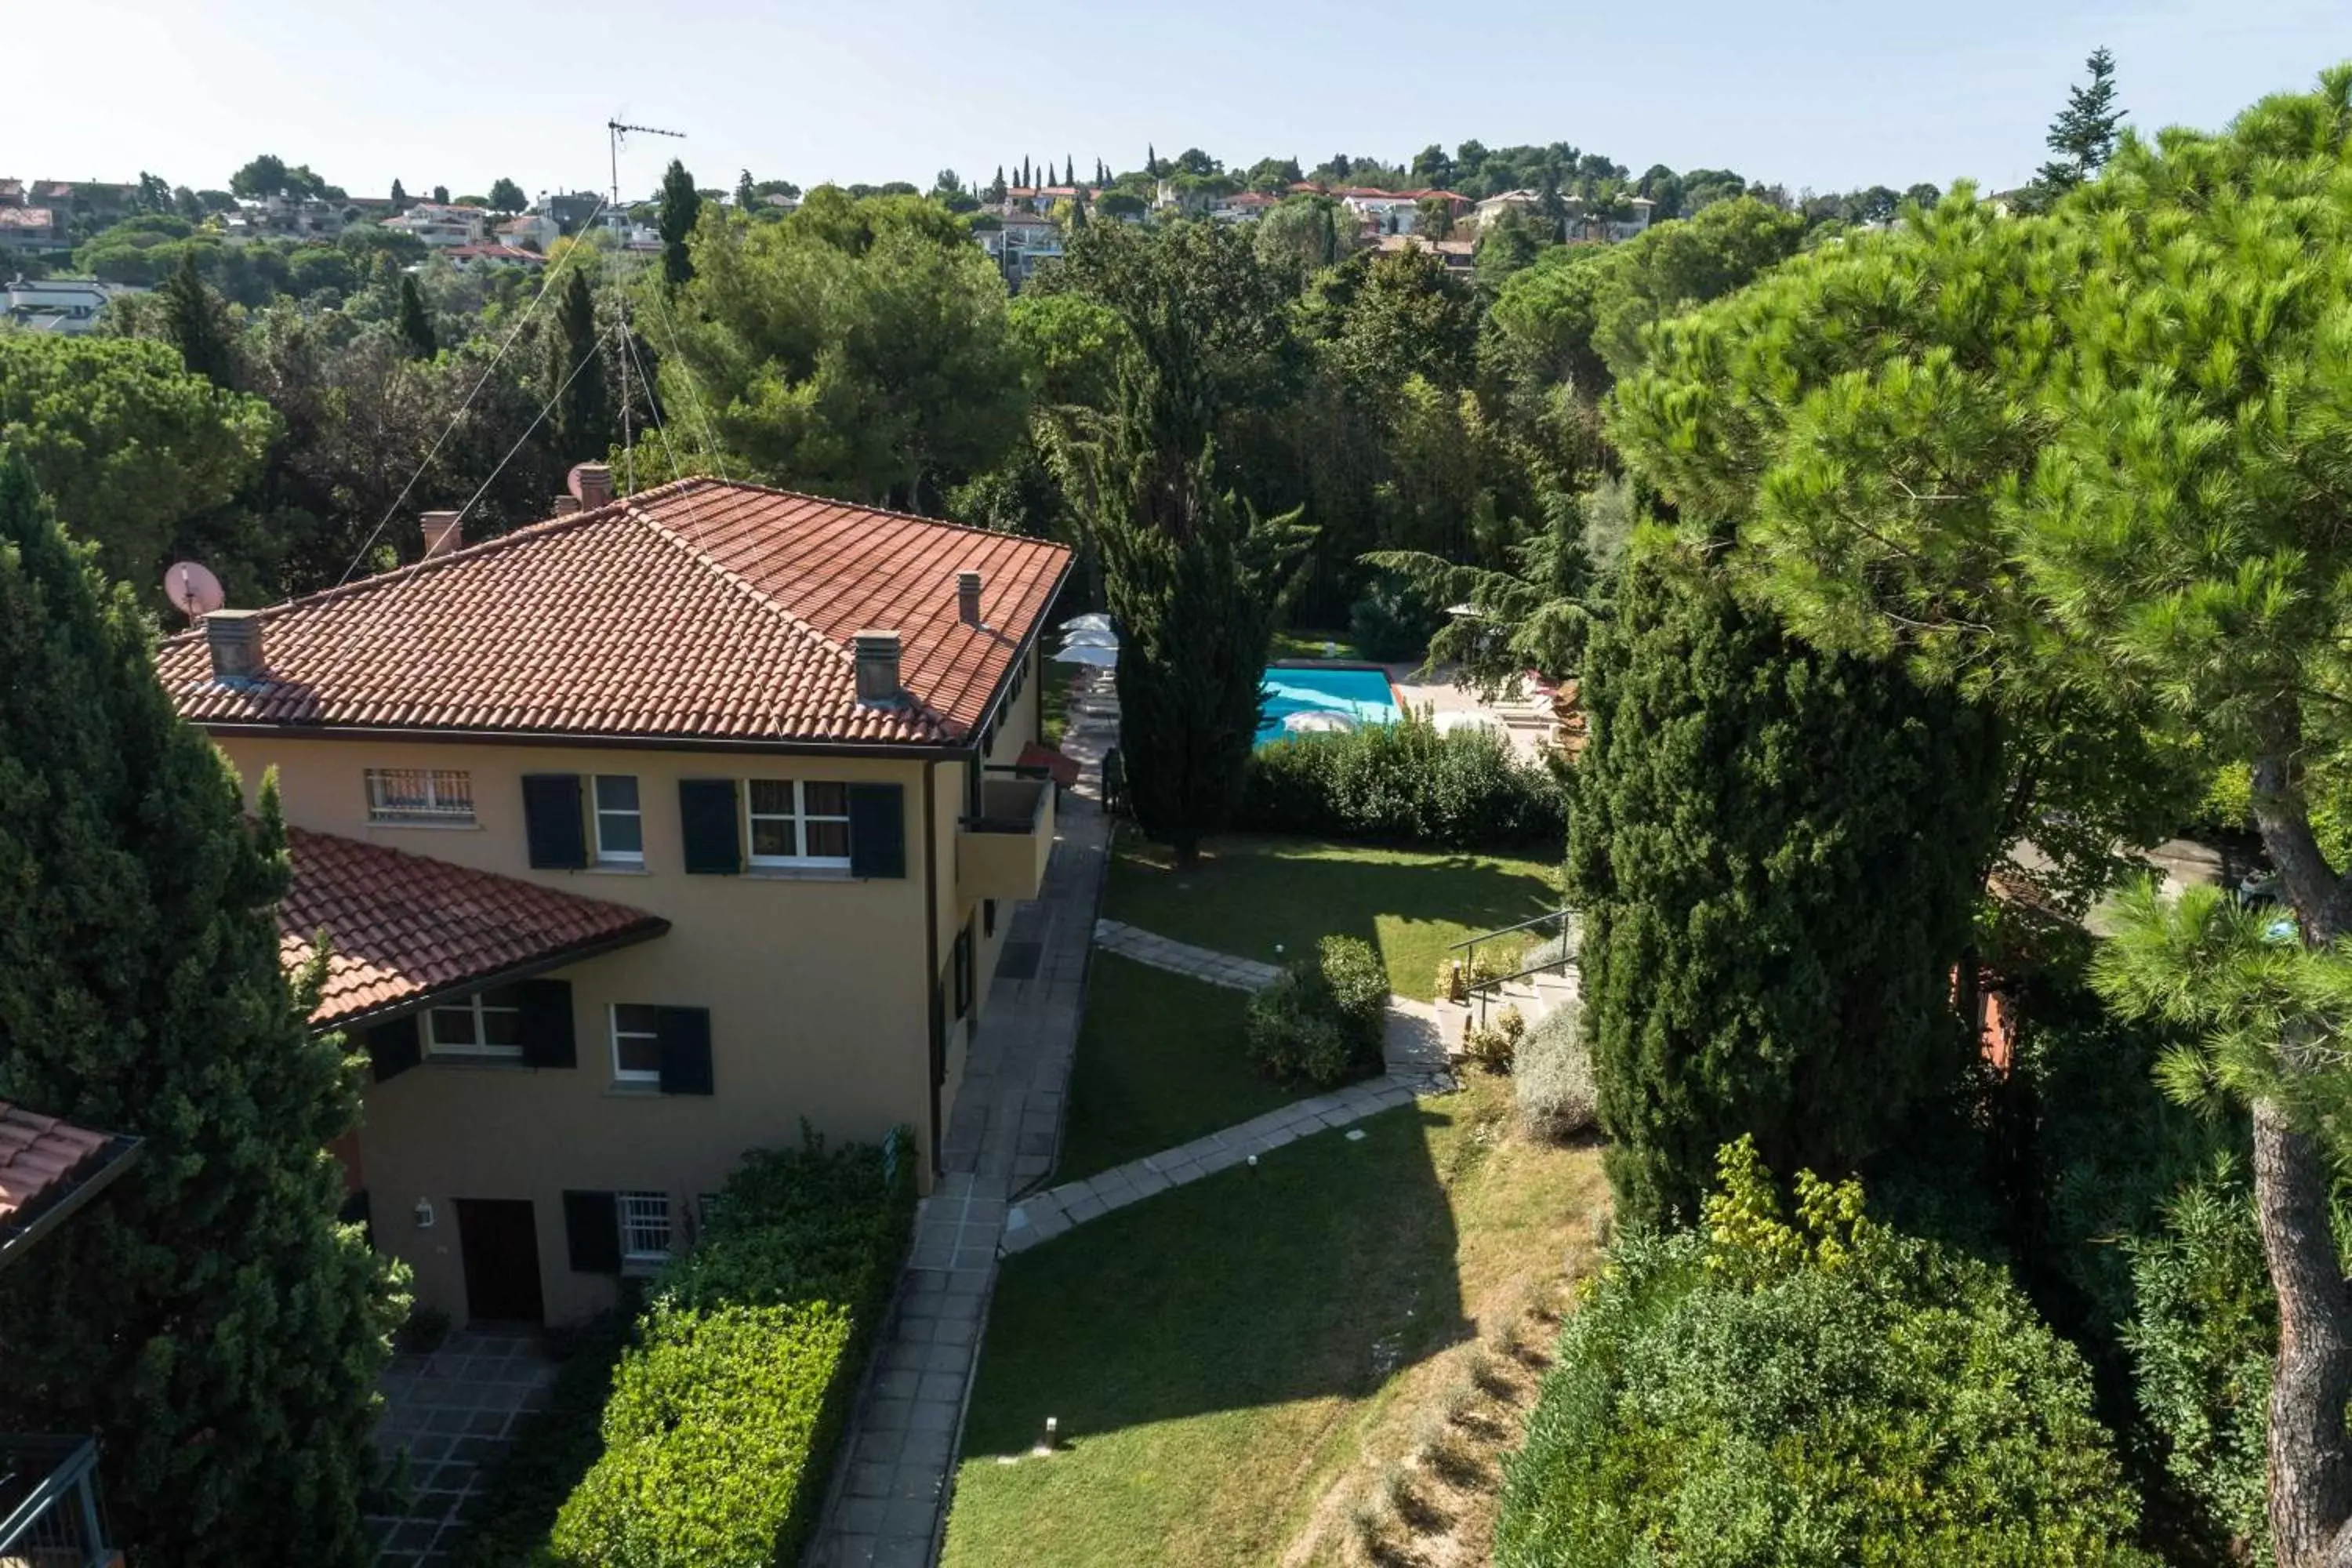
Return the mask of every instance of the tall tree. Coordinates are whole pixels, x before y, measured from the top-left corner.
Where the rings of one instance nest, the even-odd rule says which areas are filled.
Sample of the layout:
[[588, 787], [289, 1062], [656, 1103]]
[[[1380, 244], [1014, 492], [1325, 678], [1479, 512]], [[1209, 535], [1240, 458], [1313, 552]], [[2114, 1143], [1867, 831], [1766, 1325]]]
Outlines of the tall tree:
[[571, 267], [555, 313], [544, 377], [544, 399], [553, 405], [553, 442], [558, 458], [566, 462], [597, 459], [612, 446], [614, 437], [612, 400], [598, 356], [601, 342], [594, 300], [584, 267]]
[[1719, 1147], [1746, 1132], [1775, 1170], [1851, 1171], [1891, 1144], [1908, 1112], [1964, 1073], [1969, 1048], [1950, 1001], [1951, 974], [1967, 944], [1995, 828], [1999, 746], [1991, 718], [1885, 661], [1817, 654], [1721, 587], [1659, 561], [1637, 561], [1587, 653], [1580, 689], [1591, 731], [1572, 784], [1568, 896], [1583, 921], [1581, 969], [1611, 1174], [1621, 1216], [1654, 1223], [1695, 1220]]
[[662, 182], [656, 226], [663, 243], [663, 271], [665, 281], [673, 288], [687, 283], [694, 275], [694, 266], [688, 244], [699, 216], [701, 199], [688, 173], [680, 160], [672, 160]]
[[404, 213], [409, 205], [408, 198], [401, 181], [396, 176], [392, 183], [389, 195], [390, 205], [394, 216]]
[[223, 304], [200, 278], [193, 248], [183, 250], [180, 264], [162, 291], [163, 329], [167, 338], [176, 346], [187, 369], [223, 389], [232, 389], [236, 378], [236, 354], [234, 330]]
[[2089, 82], [2071, 88], [2068, 103], [2053, 122], [2045, 142], [2057, 157], [2041, 165], [2034, 188], [2043, 205], [2092, 178], [2113, 156], [2125, 111], [2116, 106], [2115, 59], [2104, 46], [2094, 52], [2085, 62]]
[[1005, 201], [1008, 185], [1003, 166], [998, 164], [993, 177], [985, 193], [985, 200], [992, 205], [1001, 205]]
[[518, 184], [509, 178], [501, 176], [491, 184], [488, 198], [488, 205], [492, 211], [504, 214], [521, 213], [529, 205], [528, 198]]
[[415, 276], [404, 272], [400, 281], [397, 326], [399, 336], [411, 353], [420, 358], [430, 358], [437, 352], [436, 339], [430, 313]]
[[1156, 150], [1148, 142], [1147, 160], [1144, 171], [1148, 176], [1156, 179], [1160, 175], [1161, 170], [1156, 156]]
[[10, 1352], [0, 1363], [0, 1404], [13, 1430], [100, 1430], [110, 1507], [143, 1559], [168, 1563], [365, 1563], [359, 1496], [372, 1468], [374, 1388], [399, 1291], [356, 1227], [337, 1225], [342, 1181], [324, 1145], [357, 1124], [358, 1084], [340, 1038], [310, 1036], [306, 1005], [282, 975], [272, 906], [286, 889], [287, 866], [272, 789], [249, 824], [236, 781], [206, 739], [181, 723], [153, 674], [146, 624], [126, 593], [105, 587], [50, 518], [22, 460], [0, 453], [0, 651], [14, 677], [0, 689], [0, 861], [12, 892], [0, 908], [0, 1094], [71, 1121], [142, 1136], [148, 1149], [118, 1185], [0, 1280]]
[[450, 199], [448, 189], [445, 184], [435, 184], [431, 191], [431, 200], [437, 205], [447, 205]]
[[1074, 157], [1066, 154], [1066, 159], [1063, 183], [1066, 185], [1076, 186]]

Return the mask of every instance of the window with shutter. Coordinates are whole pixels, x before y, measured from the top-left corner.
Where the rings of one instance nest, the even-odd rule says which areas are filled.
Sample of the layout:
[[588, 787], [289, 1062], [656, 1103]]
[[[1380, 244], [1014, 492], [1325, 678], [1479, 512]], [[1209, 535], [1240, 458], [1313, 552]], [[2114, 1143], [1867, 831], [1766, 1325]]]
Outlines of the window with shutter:
[[512, 988], [520, 1011], [521, 1055], [525, 1063], [535, 1068], [576, 1068], [576, 1045], [571, 984], [562, 980], [536, 979], [520, 983]]
[[973, 939], [971, 927], [969, 921], [956, 937], [953, 952], [954, 1016], [961, 1020], [969, 1015], [973, 997]]
[[709, 1010], [701, 1008], [661, 1007], [655, 1010], [659, 1047], [659, 1084], [663, 1094], [710, 1096], [714, 1091]]
[[903, 786], [894, 784], [860, 784], [848, 786], [851, 873], [858, 878], [903, 878], [906, 874], [906, 855]]
[[623, 1263], [617, 1194], [611, 1192], [565, 1191], [562, 1199], [570, 1268], [578, 1272], [619, 1274]]
[[535, 868], [583, 868], [587, 864], [585, 825], [581, 776], [573, 773], [525, 774], [522, 780], [530, 865]]
[[689, 779], [679, 781], [680, 815], [686, 871], [691, 874], [736, 875], [742, 869], [735, 780], [730, 779]]
[[419, 1023], [415, 1014], [373, 1026], [364, 1032], [374, 1081], [383, 1082], [419, 1064], [422, 1056]]

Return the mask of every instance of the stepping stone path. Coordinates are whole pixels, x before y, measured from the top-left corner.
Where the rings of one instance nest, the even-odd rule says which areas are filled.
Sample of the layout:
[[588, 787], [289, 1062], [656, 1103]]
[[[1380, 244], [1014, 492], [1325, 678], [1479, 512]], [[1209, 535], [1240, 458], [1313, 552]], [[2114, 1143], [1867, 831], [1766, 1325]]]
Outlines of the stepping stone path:
[[1238, 990], [1257, 991], [1273, 983], [1280, 971], [1274, 964], [1184, 943], [1118, 921], [1105, 919], [1096, 921], [1095, 942], [1103, 950], [1148, 965]]

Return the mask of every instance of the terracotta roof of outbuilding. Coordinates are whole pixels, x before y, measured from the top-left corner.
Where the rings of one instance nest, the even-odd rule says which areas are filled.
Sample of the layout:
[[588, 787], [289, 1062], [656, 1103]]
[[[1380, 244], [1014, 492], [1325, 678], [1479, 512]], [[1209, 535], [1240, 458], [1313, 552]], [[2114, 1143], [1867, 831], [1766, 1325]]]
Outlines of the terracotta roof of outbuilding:
[[311, 963], [321, 931], [330, 946], [328, 971], [311, 1022], [321, 1026], [410, 1005], [499, 976], [662, 935], [670, 922], [637, 910], [341, 837], [289, 827], [287, 831], [294, 874], [292, 885], [278, 911], [283, 964], [291, 973]]
[[14, 1224], [26, 1210], [53, 1194], [115, 1141], [110, 1135], [87, 1130], [0, 1100], [0, 1227]]
[[[165, 640], [158, 670], [184, 716], [201, 724], [658, 739], [891, 745], [960, 743], [982, 722], [991, 697], [1037, 626], [1070, 561], [1066, 546], [758, 487], [697, 477], [261, 612], [267, 679], [233, 684], [215, 679], [202, 629]], [[862, 707], [856, 699], [852, 635], [862, 628], [900, 632], [902, 705]], [[981, 626], [958, 618], [957, 574], [970, 569], [983, 574]]]

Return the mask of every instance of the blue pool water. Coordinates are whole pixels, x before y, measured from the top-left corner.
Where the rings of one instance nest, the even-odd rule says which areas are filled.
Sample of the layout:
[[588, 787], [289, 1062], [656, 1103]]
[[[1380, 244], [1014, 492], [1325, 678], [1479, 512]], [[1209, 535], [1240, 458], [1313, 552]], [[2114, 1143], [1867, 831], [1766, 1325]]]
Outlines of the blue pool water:
[[1255, 743], [1262, 745], [1293, 732], [1284, 729], [1284, 720], [1290, 714], [1311, 710], [1329, 710], [1349, 715], [1360, 723], [1391, 724], [1400, 718], [1400, 710], [1385, 674], [1378, 669], [1268, 667], [1264, 675], [1265, 698]]

